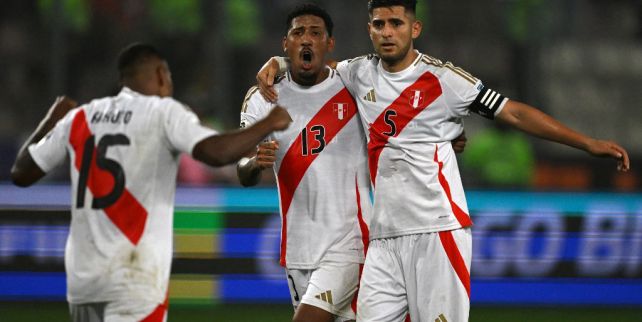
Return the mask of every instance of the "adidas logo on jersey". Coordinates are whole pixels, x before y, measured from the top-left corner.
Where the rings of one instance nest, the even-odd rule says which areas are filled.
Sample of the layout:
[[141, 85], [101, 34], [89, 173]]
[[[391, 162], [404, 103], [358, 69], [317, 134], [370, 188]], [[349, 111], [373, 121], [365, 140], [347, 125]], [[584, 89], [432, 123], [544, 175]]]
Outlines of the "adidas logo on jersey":
[[364, 100], [374, 102], [376, 102], [375, 90], [373, 89], [372, 89], [364, 96]]
[[440, 314], [436, 320], [435, 318], [435, 322], [448, 322], [444, 315], [442, 314]]
[[326, 291], [316, 295], [315, 294], [315, 298], [319, 299], [330, 304], [333, 304], [332, 295], [331, 291], [329, 290]]

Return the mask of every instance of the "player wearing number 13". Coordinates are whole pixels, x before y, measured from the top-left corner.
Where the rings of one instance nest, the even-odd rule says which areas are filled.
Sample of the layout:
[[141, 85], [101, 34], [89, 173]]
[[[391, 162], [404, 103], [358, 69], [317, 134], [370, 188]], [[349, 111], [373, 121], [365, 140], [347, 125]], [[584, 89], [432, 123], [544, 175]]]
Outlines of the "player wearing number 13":
[[125, 49], [119, 57], [119, 70], [123, 87], [117, 96], [97, 99], [75, 109], [75, 101], [59, 97], [39, 126], [20, 151], [12, 170], [12, 179], [17, 185], [26, 186], [33, 184], [69, 156], [73, 196], [71, 227], [66, 247], [67, 296], [73, 321], [163, 321], [166, 315], [168, 286], [172, 253], [172, 231], [175, 185], [179, 153], [190, 153], [197, 159], [215, 167], [237, 161], [272, 131], [286, 128], [290, 120], [288, 113], [277, 107], [265, 119], [248, 129], [220, 135], [213, 130], [201, 125], [196, 115], [171, 97], [173, 88], [168, 64], [154, 47], [143, 44], [134, 44]]
[[[365, 136], [358, 117], [356, 103], [335, 71], [325, 65], [326, 54], [334, 48], [331, 17], [317, 5], [306, 4], [295, 8], [287, 18], [287, 33], [283, 41], [283, 48], [292, 62], [290, 71], [275, 85], [279, 95], [279, 103], [293, 115], [293, 123], [288, 130], [273, 133], [267, 142], [260, 145], [256, 156], [246, 162], [239, 162], [239, 177], [244, 185], [252, 185], [258, 182], [261, 170], [273, 167], [277, 178], [282, 224], [280, 263], [285, 267], [295, 313], [293, 321], [317, 322], [355, 320], [352, 304], [358, 286], [359, 266], [364, 260], [364, 242], [368, 242], [366, 223], [370, 213], [369, 191], [370, 187], [367, 170]], [[243, 105], [241, 116], [242, 125], [253, 124], [275, 106], [263, 99], [255, 86], [250, 91]]]

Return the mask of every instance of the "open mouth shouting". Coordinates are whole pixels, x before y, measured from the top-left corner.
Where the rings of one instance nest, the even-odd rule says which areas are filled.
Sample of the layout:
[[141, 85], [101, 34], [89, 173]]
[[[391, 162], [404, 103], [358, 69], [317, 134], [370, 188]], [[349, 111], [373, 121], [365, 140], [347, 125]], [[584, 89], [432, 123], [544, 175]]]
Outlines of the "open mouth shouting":
[[312, 68], [312, 64], [313, 54], [312, 50], [309, 48], [303, 48], [300, 53], [300, 58], [302, 62], [302, 68], [306, 70], [308, 70]]

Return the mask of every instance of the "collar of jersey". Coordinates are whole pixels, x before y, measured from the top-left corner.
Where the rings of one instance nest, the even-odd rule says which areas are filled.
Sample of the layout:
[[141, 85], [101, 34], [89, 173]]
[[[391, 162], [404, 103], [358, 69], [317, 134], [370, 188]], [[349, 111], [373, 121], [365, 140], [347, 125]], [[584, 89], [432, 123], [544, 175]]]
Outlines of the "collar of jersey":
[[118, 96], [125, 95], [133, 97], [134, 96], [138, 96], [143, 95], [125, 86], [124, 85], [120, 92]]
[[326, 67], [329, 71], [328, 77], [321, 82], [317, 84], [310, 86], [304, 86], [299, 84], [294, 81], [289, 70], [287, 73], [287, 78], [288, 82], [293, 89], [300, 91], [317, 91], [322, 90], [329, 86], [331, 82], [330, 80], [336, 75], [336, 71], [327, 66]]
[[400, 79], [411, 73], [414, 69], [419, 61], [422, 57], [422, 53], [417, 50], [414, 51], [418, 54], [418, 55], [414, 61], [407, 67], [403, 70], [396, 72], [389, 72], [384, 69], [382, 65], [382, 60], [380, 59], [378, 65], [377, 63], [377, 68], [379, 72], [387, 78], [396, 79]]

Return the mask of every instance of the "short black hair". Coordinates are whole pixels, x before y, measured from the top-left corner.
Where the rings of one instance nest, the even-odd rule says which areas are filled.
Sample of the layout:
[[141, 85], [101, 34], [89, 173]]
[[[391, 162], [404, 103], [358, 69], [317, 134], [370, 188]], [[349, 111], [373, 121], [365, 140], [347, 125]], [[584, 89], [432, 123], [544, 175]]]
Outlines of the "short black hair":
[[316, 16], [324, 20], [325, 25], [328, 35], [332, 37], [333, 26], [333, 22], [328, 12], [319, 6], [313, 3], [307, 3], [298, 6], [291, 10], [287, 17], [286, 26], [286, 35], [291, 28], [291, 24], [294, 19], [300, 16], [307, 15], [311, 15]]
[[416, 12], [416, 8], [417, 0], [368, 0], [368, 11], [370, 15], [372, 15], [373, 9], [382, 7], [403, 6], [406, 11], [411, 11], [414, 15]]
[[122, 50], [119, 55], [117, 65], [118, 65], [119, 77], [121, 81], [126, 78], [131, 77], [136, 73], [138, 66], [152, 58], [157, 58], [162, 60], [166, 60], [161, 53], [153, 46], [149, 44], [136, 42], [129, 45]]

